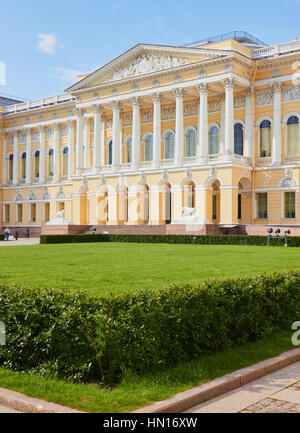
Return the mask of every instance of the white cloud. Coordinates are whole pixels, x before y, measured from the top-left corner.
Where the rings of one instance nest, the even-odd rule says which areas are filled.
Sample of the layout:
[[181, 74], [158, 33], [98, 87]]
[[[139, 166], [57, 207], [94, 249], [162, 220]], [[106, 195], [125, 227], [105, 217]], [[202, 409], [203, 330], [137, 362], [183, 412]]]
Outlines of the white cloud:
[[44, 53], [49, 54], [51, 55], [55, 53], [58, 43], [57, 36], [54, 34], [48, 34], [40, 33], [36, 35], [39, 39], [39, 40], [37, 44], [37, 49]]
[[51, 70], [48, 75], [50, 77], [58, 79], [64, 82], [73, 83], [71, 82], [76, 82], [79, 75], [84, 74], [84, 72], [70, 68], [55, 66], [57, 67], [51, 67], [50, 70]]

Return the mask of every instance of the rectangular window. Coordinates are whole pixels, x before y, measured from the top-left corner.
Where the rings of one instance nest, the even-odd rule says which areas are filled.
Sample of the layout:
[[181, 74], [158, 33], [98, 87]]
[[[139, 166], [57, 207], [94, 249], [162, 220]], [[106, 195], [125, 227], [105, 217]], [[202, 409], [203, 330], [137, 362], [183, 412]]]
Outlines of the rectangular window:
[[21, 204], [17, 204], [17, 222], [21, 222], [23, 218], [23, 205]]
[[284, 217], [287, 218], [295, 218], [295, 206], [296, 202], [295, 197], [295, 192], [285, 192], [284, 195]]
[[4, 208], [5, 213], [4, 218], [5, 218], [5, 222], [10, 222], [10, 205], [8, 204], [6, 204]]
[[267, 193], [258, 193], [256, 197], [257, 199], [257, 218], [261, 218], [263, 219], [268, 218], [268, 204]]
[[50, 203], [45, 203], [44, 206], [44, 221], [46, 222], [50, 221]]
[[36, 222], [36, 203], [32, 203], [30, 207], [31, 219], [30, 217], [31, 222]]
[[214, 195], [212, 197], [212, 219], [215, 220], [217, 219], [217, 197], [218, 196]]

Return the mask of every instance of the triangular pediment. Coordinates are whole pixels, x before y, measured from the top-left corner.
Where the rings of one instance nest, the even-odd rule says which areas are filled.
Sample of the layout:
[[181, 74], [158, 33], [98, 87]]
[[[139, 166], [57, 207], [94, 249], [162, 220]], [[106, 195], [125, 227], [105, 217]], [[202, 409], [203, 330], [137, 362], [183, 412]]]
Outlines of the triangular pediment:
[[177, 47], [142, 45], [138, 45], [112, 61], [88, 75], [78, 82], [65, 90], [70, 93], [78, 90], [87, 89], [102, 84], [107, 84], [137, 77], [150, 75], [154, 73], [177, 68], [186, 65], [228, 55], [229, 53], [223, 50], [214, 50], [194, 48]]

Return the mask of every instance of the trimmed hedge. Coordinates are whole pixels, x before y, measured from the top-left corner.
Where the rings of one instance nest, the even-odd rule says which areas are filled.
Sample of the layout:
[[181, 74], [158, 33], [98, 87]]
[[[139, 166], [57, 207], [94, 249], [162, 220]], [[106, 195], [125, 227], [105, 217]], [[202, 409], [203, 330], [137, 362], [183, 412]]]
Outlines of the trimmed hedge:
[[[231, 235], [176, 235], [154, 234], [79, 234], [77, 235], [42, 235], [40, 238], [40, 244], [76, 243], [101, 242], [123, 242], [146, 243], [160, 243], [183, 244], [201, 244], [236, 245], [246, 245], [267, 246], [267, 236]], [[296, 247], [300, 246], [300, 237], [294, 236], [288, 236], [288, 246]], [[284, 238], [272, 238], [270, 241], [270, 245], [284, 245]]]
[[72, 294], [62, 290], [0, 286], [0, 320], [6, 323], [6, 346], [0, 347], [0, 365], [13, 370], [38, 372], [76, 381], [86, 381], [90, 380], [113, 384], [120, 380], [125, 369], [141, 372], [167, 367], [183, 360], [191, 360], [204, 354], [219, 351], [229, 347], [260, 339], [281, 329], [290, 329], [293, 322], [300, 319], [300, 272], [273, 274], [250, 278], [215, 280], [202, 284], [176, 285], [160, 290], [145, 290], [120, 296], [104, 297], [92, 297], [80, 292]]
[[0, 241], [1, 241], [5, 239], [5, 235], [0, 233]]

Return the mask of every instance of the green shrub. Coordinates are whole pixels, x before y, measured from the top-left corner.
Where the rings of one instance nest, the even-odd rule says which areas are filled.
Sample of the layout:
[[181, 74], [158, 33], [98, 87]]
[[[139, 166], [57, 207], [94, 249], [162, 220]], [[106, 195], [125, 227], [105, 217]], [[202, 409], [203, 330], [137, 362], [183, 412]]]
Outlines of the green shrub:
[[0, 233], [0, 241], [3, 241], [5, 239], [5, 235]]
[[175, 285], [163, 290], [145, 290], [120, 296], [104, 297], [91, 297], [81, 292], [74, 294], [61, 290], [0, 286], [0, 320], [6, 323], [6, 346], [0, 347], [0, 365], [18, 371], [32, 371], [78, 381], [94, 380], [109, 383], [117, 383], [125, 369], [142, 372], [173, 365], [181, 360], [190, 360], [207, 353], [214, 352], [239, 344], [256, 340], [282, 329], [291, 329], [291, 323], [300, 319], [300, 273], [290, 272], [247, 278], [215, 280], [203, 284]]
[[[39, 241], [43, 244], [72, 243], [103, 242], [123, 242], [146, 243], [161, 243], [184, 244], [193, 244], [191, 243], [204, 244], [233, 245], [250, 245], [263, 246], [267, 245], [267, 236], [230, 235], [176, 235], [154, 234], [81, 234], [77, 235], [42, 235]], [[300, 247], [300, 237], [294, 236], [288, 236], [288, 246]], [[270, 241], [270, 245], [284, 245], [284, 238], [272, 238]]]

